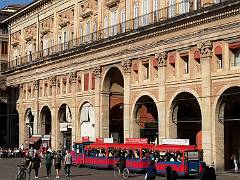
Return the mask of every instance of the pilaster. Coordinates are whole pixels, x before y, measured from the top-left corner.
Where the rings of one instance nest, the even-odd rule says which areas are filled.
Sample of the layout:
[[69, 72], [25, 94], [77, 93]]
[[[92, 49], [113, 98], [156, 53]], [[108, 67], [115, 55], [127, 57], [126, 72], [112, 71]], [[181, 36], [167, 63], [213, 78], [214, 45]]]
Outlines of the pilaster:
[[206, 165], [211, 165], [213, 159], [212, 154], [212, 126], [212, 121], [211, 117], [212, 113], [211, 102], [211, 70], [212, 50], [212, 43], [211, 41], [207, 41], [198, 45], [199, 50], [200, 48], [201, 58], [201, 66], [202, 86], [202, 100], [201, 98], [202, 108], [202, 146], [204, 153], [203, 152], [204, 161], [208, 164]]
[[51, 124], [51, 143], [52, 149], [57, 150], [59, 148], [60, 140], [60, 130], [58, 121], [57, 116], [56, 98], [56, 76], [54, 76], [50, 78], [50, 86], [52, 87], [52, 91], [51, 106], [52, 107], [51, 110], [52, 121]]
[[67, 84], [71, 85], [71, 105], [72, 121], [72, 143], [78, 141], [76, 140], [80, 140], [76, 138], [77, 134], [76, 134], [78, 126], [77, 125], [78, 122], [80, 121], [77, 116], [77, 107], [78, 109], [76, 102], [76, 86], [77, 76], [77, 72], [74, 72], [70, 74], [69, 83]]
[[99, 129], [101, 128], [100, 123], [100, 118], [101, 120], [100, 115], [101, 117], [100, 110], [100, 103], [101, 87], [102, 70], [102, 67], [100, 66], [96, 66], [93, 70], [93, 72], [95, 76], [95, 103], [94, 107], [95, 117], [95, 136], [96, 138], [101, 136], [100, 133], [101, 130]]
[[167, 121], [166, 116], [166, 98], [165, 100], [166, 94], [166, 70], [167, 54], [166, 52], [162, 52], [160, 53], [155, 55], [158, 61], [158, 70], [159, 90], [159, 95], [158, 112], [159, 112], [158, 117], [158, 134], [159, 142], [161, 142], [161, 139], [166, 138], [166, 128], [167, 130], [166, 121]]
[[34, 99], [32, 112], [34, 116], [33, 132], [33, 134], [41, 134], [41, 122], [39, 120], [39, 80], [35, 80], [33, 84], [34, 86], [33, 91], [34, 89]]
[[130, 82], [131, 68], [131, 64], [132, 66], [131, 60], [127, 59], [123, 61], [122, 60], [122, 65], [124, 72], [124, 110], [123, 114], [124, 132], [124, 142], [125, 140], [125, 139], [130, 137], [131, 131], [130, 126], [132, 123], [131, 124], [130, 105]]
[[23, 84], [21, 84], [18, 86], [19, 90], [19, 100], [17, 104], [17, 110], [19, 114], [19, 148], [23, 143], [24, 147], [26, 147], [25, 140], [26, 142], [25, 137], [26, 125], [24, 116], [23, 97]]

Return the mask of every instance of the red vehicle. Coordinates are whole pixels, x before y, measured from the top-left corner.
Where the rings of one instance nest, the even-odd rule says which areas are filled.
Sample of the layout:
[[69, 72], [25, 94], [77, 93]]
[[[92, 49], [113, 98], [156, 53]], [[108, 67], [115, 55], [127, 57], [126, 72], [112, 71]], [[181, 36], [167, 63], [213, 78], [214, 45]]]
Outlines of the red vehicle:
[[196, 146], [191, 145], [187, 146], [181, 145], [156, 145], [152, 150], [157, 162], [156, 165], [157, 173], [160, 174], [166, 174], [165, 169], [167, 166], [171, 166], [172, 170], [176, 170], [179, 176], [199, 176], [202, 172], [202, 150], [197, 149]]
[[116, 152], [121, 152], [120, 151], [125, 153], [126, 161], [126, 168], [131, 172], [145, 172], [149, 164], [150, 160], [150, 150], [155, 146], [151, 144], [117, 144], [114, 148], [118, 151]]
[[101, 169], [113, 168], [116, 162], [116, 160], [113, 155], [113, 154], [116, 144], [108, 143], [95, 143], [85, 147], [84, 163], [86, 167], [87, 166], [93, 168], [103, 168]]
[[74, 165], [80, 165], [78, 166], [84, 165], [84, 150], [85, 146], [89, 145], [95, 142], [89, 141], [86, 142], [84, 142], [74, 143], [73, 148], [73, 150], [71, 152], [72, 157], [72, 161]]

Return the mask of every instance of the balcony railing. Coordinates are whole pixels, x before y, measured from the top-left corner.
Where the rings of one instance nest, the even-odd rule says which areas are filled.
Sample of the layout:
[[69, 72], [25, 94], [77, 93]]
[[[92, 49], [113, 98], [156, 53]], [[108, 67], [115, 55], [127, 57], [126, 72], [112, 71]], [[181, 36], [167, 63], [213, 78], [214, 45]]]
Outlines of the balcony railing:
[[[137, 31], [142, 28], [174, 17], [197, 10], [201, 7], [199, 7], [190, 2], [184, 2], [186, 1], [167, 7], [138, 17], [118, 24], [92, 33], [64, 43], [53, 46], [47, 49], [42, 50], [38, 52], [33, 53], [23, 57], [17, 58], [8, 62], [8, 69], [10, 70], [14, 68], [14, 67], [18, 67], [24, 65], [30, 64], [43, 58], [43, 57], [47, 57], [52, 55], [66, 52], [69, 50], [76, 48], [79, 50], [82, 47], [87, 47], [85, 46], [98, 41], [111, 38], [128, 32], [132, 32]], [[219, 4], [225, 1], [230, 1], [228, 0], [220, 0]]]

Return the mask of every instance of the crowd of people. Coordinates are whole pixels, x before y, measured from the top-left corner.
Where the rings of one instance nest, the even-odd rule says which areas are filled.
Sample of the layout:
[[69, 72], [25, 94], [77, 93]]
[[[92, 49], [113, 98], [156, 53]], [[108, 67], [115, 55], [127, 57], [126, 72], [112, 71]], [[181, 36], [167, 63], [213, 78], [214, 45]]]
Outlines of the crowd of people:
[[[57, 179], [61, 177], [59, 176], [62, 165], [64, 165], [64, 166], [66, 177], [69, 177], [71, 172], [72, 157], [69, 151], [67, 149], [64, 153], [61, 151], [51, 151], [51, 149], [49, 149], [46, 153], [44, 157], [45, 160], [46, 176], [48, 179], [51, 175], [52, 174], [51, 170], [53, 165], [55, 169], [55, 174]], [[26, 153], [24, 165], [27, 171], [28, 177], [30, 179], [32, 172], [33, 168], [34, 170], [36, 180], [39, 176], [39, 168], [43, 167], [42, 166], [42, 161], [43, 155], [42, 157], [41, 152], [37, 151], [32, 148], [30, 149], [29, 149], [27, 153]]]
[[20, 148], [6, 148], [0, 147], [0, 158], [13, 158], [24, 157], [25, 152]]

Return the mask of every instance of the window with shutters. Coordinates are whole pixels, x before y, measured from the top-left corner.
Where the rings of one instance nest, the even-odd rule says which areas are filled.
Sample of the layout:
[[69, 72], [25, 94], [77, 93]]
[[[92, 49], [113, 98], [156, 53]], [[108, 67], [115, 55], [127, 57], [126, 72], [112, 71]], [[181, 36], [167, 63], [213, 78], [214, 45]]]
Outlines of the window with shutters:
[[168, 15], [170, 18], [175, 16], [176, 12], [176, 0], [169, 0], [168, 14]]
[[112, 14], [111, 24], [112, 28], [111, 27], [112, 33], [111, 33], [113, 36], [117, 34], [117, 11], [113, 11]]
[[2, 41], [2, 48], [1, 53], [4, 55], [8, 54], [8, 42]]

